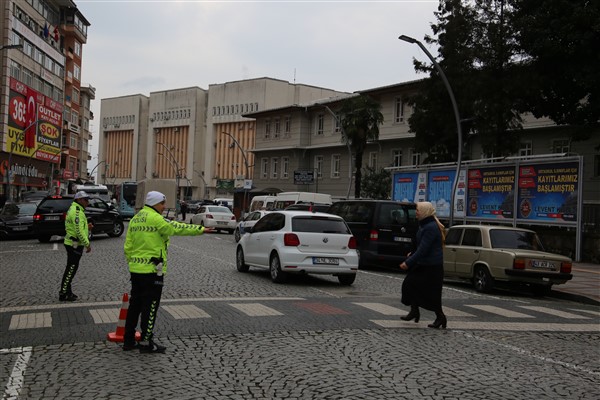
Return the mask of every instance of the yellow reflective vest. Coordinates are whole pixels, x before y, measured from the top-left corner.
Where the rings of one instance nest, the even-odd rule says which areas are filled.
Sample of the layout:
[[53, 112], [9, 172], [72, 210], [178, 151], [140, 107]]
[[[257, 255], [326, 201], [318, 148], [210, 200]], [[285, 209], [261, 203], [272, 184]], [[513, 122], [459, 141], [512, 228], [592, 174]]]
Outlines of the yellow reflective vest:
[[124, 248], [125, 255], [129, 268], [129, 272], [144, 274], [157, 272], [156, 267], [156, 262], [162, 262], [162, 273], [166, 275], [167, 267], [167, 249], [169, 245], [169, 240], [171, 236], [192, 236], [204, 234], [204, 227], [196, 225], [182, 223], [166, 219], [153, 208], [146, 205], [129, 221]]
[[88, 247], [90, 244], [89, 240], [88, 223], [87, 218], [84, 211], [84, 207], [75, 201], [74, 200], [67, 212], [65, 220], [65, 230], [66, 232], [63, 244], [75, 247], [81, 246]]

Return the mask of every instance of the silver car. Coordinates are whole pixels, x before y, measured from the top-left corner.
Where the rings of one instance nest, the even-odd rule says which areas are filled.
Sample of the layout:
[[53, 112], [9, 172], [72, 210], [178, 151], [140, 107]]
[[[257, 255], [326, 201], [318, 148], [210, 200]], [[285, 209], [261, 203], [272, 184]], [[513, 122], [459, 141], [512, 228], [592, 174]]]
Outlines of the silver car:
[[246, 272], [252, 267], [269, 270], [273, 283], [283, 283], [290, 274], [324, 274], [337, 276], [341, 285], [351, 285], [355, 280], [358, 268], [359, 257], [357, 251], [357, 242], [343, 218], [331, 214], [302, 211], [273, 211], [261, 218], [239, 241], [236, 252], [237, 271]]
[[226, 231], [230, 234], [232, 234], [236, 228], [237, 224], [236, 218], [232, 211], [227, 207], [214, 205], [206, 205], [199, 208], [198, 213], [193, 216], [191, 220], [191, 224], [201, 225], [208, 228], [213, 228], [219, 231]]

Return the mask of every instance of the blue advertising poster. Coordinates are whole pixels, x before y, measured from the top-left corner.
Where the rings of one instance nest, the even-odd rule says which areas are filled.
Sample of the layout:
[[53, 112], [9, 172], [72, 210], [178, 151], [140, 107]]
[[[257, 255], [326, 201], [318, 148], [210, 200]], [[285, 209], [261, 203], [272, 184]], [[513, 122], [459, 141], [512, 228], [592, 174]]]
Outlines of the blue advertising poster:
[[428, 174], [428, 194], [427, 198], [434, 206], [436, 210], [436, 216], [444, 218], [449, 217], [452, 197], [451, 195], [456, 174], [455, 170], [446, 170], [442, 171], [430, 171]]
[[469, 169], [468, 174], [468, 216], [471, 217], [488, 219], [512, 219], [514, 215], [515, 173], [515, 166], [500, 166], [502, 167], [479, 168]]
[[393, 195], [392, 199], [396, 201], [410, 202], [414, 202], [418, 194], [419, 183], [418, 180], [419, 174], [418, 172], [410, 173], [402, 173], [398, 172], [393, 175]]
[[518, 219], [527, 220], [576, 223], [577, 219], [578, 192], [579, 186], [579, 164], [575, 162], [529, 165], [519, 166], [518, 199]]

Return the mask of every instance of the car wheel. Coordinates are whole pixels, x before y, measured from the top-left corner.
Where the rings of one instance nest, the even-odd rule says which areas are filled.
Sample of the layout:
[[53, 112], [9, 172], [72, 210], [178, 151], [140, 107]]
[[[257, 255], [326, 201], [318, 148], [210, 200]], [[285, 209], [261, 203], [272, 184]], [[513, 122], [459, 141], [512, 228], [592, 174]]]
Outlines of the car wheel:
[[539, 284], [532, 284], [530, 289], [531, 289], [532, 294], [537, 297], [541, 297], [549, 295], [551, 291], [552, 285], [552, 284], [547, 285]]
[[246, 263], [245, 265], [245, 260], [243, 250], [241, 246], [239, 246], [236, 252], [236, 266], [238, 271], [241, 272], [248, 272], [249, 268], [249, 267]]
[[46, 243], [50, 242], [51, 238], [51, 235], [42, 235], [38, 236], [38, 241], [42, 243]]
[[236, 243], [241, 239], [241, 235], [239, 231], [239, 229], [235, 229], [234, 234], [234, 239]]
[[277, 254], [276, 253], [271, 256], [270, 263], [270, 270], [271, 278], [274, 283], [283, 283], [286, 279], [286, 273], [281, 270], [281, 265], [280, 260]]
[[124, 231], [124, 225], [122, 221], [115, 221], [112, 229], [108, 234], [111, 237], [118, 237], [122, 235]]
[[338, 279], [340, 284], [346, 286], [352, 285], [354, 282], [356, 278], [356, 274], [345, 274], [343, 275], [338, 275]]
[[488, 292], [492, 290], [494, 283], [492, 277], [486, 268], [482, 266], [476, 266], [473, 279], [473, 284], [477, 292]]
[[230, 230], [232, 229], [228, 230], [228, 234], [230, 234], [230, 235], [234, 233], [234, 230]]

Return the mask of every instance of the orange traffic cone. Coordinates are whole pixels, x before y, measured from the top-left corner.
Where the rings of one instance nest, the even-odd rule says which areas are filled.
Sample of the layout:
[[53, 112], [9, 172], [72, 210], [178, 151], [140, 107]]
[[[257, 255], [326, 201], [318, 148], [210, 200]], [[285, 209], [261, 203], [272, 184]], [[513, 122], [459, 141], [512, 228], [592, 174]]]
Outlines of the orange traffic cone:
[[[115, 332], [111, 332], [107, 334], [107, 339], [112, 342], [117, 342], [119, 343], [124, 342], [125, 325], [129, 304], [128, 294], [124, 293], [122, 302], [122, 306], [119, 314], [119, 318]], [[141, 333], [136, 331], [135, 336], [135, 341], [141, 341]]]

